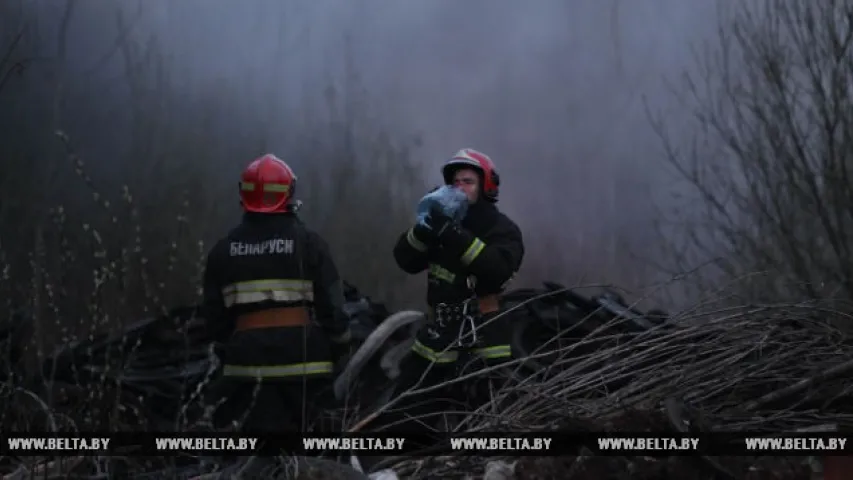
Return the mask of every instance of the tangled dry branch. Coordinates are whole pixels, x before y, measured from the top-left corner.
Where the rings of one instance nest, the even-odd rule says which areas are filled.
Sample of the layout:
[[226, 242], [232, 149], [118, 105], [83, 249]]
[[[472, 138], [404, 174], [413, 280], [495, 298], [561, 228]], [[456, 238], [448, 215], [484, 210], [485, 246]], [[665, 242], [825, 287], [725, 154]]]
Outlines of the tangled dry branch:
[[[826, 426], [842, 430], [853, 428], [853, 409], [849, 409], [853, 381], [848, 374], [853, 370], [853, 344], [823, 320], [839, 314], [812, 303], [797, 305], [755, 305], [683, 315], [666, 324], [644, 332], [612, 334], [612, 324], [570, 346], [560, 348], [547, 370], [531, 376], [508, 375], [491, 401], [462, 420], [466, 431], [561, 430], [600, 432], [605, 431], [676, 431], [684, 428], [694, 431], [790, 432]], [[541, 459], [524, 458], [516, 465], [516, 478], [617, 478], [620, 472], [633, 471], [632, 478], [659, 478], [660, 472], [681, 473], [690, 478], [802, 478], [807, 468], [800, 459], [743, 459], [698, 463], [693, 459], [650, 460], [576, 457]], [[486, 462], [469, 459], [435, 457], [400, 460], [392, 467], [410, 478], [450, 478], [460, 471], [469, 472]]]
[[[780, 305], [726, 306], [723, 298], [718, 306], [708, 302], [648, 328], [626, 327], [626, 317], [588, 315], [557, 323], [563, 328], [529, 350], [529, 355], [487, 372], [477, 371], [453, 380], [461, 383], [487, 374], [494, 387], [487, 402], [454, 415], [455, 431], [586, 431], [593, 432], [738, 431], [761, 432], [800, 431], [828, 426], [842, 431], [853, 427], [853, 409], [849, 408], [853, 383], [847, 374], [853, 370], [853, 343], [827, 319], [845, 316], [817, 302]], [[801, 478], [808, 466], [799, 459], [773, 458], [701, 459], [682, 457], [663, 459], [623, 457], [591, 458], [580, 451], [577, 456], [515, 459], [515, 478], [529, 480], [543, 478], [623, 478], [626, 471], [634, 478], [660, 478], [663, 474], [687, 478]], [[56, 409], [57, 388], [40, 393], [6, 385], [2, 390], [4, 428], [15, 430], [32, 428], [70, 431], [92, 425], [85, 417], [107, 416], [117, 430], [130, 428], [132, 419], [146, 414], [129, 412], [136, 404], [120, 392], [103, 389], [90, 403]], [[198, 458], [149, 459], [112, 457], [86, 459], [61, 466], [63, 476], [74, 470], [91, 478], [145, 471], [132, 478], [148, 478], [152, 475], [197, 475], [214, 467]], [[465, 478], [483, 474], [486, 459], [455, 457], [439, 445], [427, 454], [400, 458], [386, 458], [370, 466], [373, 471], [389, 467], [405, 478]], [[5, 471], [15, 471], [9, 478], [30, 478], [36, 469], [43, 471], [60, 469], [56, 464], [4, 458]], [[375, 416], [351, 410], [341, 415], [349, 418], [350, 430], [371, 430]], [[527, 296], [515, 309], [536, 318], [536, 308], [525, 310], [547, 295]], [[135, 358], [146, 352], [145, 342], [139, 339], [134, 350]], [[276, 478], [292, 478], [292, 469], [281, 469]], [[195, 370], [204, 371], [201, 347]], [[423, 388], [402, 393], [411, 396], [427, 391]], [[566, 291], [557, 289], [547, 294], [558, 297]], [[187, 419], [186, 408], [181, 407], [180, 419]]]

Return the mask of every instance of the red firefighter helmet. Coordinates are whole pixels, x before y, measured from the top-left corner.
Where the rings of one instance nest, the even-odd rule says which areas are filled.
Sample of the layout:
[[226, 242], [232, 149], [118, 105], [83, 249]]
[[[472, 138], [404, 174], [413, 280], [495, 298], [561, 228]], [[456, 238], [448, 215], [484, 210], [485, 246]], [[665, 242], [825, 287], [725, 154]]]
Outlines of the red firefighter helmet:
[[480, 192], [482, 197], [488, 201], [493, 202], [497, 202], [500, 182], [499, 176], [490, 157], [483, 153], [473, 149], [468, 148], [464, 148], [455, 153], [451, 159], [445, 163], [442, 169], [445, 184], [449, 185], [453, 183], [453, 178], [457, 170], [461, 168], [472, 168], [479, 173], [481, 182]]
[[289, 166], [282, 160], [272, 154], [266, 154], [252, 161], [242, 173], [239, 184], [241, 204], [245, 211], [263, 213], [278, 213], [287, 211], [289, 202], [294, 194], [297, 177]]

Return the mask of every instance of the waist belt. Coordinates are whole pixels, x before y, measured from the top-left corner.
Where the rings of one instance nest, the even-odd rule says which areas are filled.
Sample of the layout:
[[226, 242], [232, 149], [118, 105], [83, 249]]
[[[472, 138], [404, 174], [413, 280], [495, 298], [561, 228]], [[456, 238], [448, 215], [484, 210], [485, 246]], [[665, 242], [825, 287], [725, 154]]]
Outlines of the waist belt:
[[266, 328], [297, 327], [310, 325], [310, 317], [307, 309], [303, 307], [289, 307], [287, 308], [277, 308], [264, 310], [241, 315], [236, 320], [235, 331], [241, 331]]
[[499, 297], [495, 294], [476, 298], [477, 311], [471, 308], [471, 304], [475, 299], [473, 298], [457, 304], [449, 304], [441, 303], [429, 309], [430, 316], [436, 323], [439, 328], [443, 330], [453, 325], [459, 324], [457, 337], [454, 343], [460, 347], [474, 347], [478, 342], [476, 319], [480, 316], [499, 311]]
[[[478, 312], [482, 315], [497, 312], [500, 308], [500, 300], [498, 295], [494, 294], [492, 295], [488, 295], [476, 298]], [[439, 310], [446, 309], [449, 307], [463, 308], [463, 305], [466, 305], [474, 299], [472, 299], [461, 303], [448, 305], [449, 304], [438, 304]], [[438, 313], [434, 307], [430, 306], [428, 310], [430, 317], [435, 318]]]
[[488, 314], [496, 312], [500, 309], [500, 300], [498, 295], [494, 294], [492, 295], [488, 295], [477, 298], [478, 307], [480, 314]]

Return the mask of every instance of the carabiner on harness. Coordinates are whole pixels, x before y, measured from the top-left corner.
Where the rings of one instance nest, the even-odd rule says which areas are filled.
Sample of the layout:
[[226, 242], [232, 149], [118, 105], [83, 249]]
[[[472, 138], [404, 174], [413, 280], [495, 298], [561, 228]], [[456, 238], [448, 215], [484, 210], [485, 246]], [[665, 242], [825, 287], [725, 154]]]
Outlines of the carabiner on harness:
[[453, 347], [464, 348], [469, 348], [477, 344], [478, 340], [476, 328], [476, 319], [477, 313], [476, 309], [471, 307], [472, 298], [459, 303], [453, 304], [440, 303], [435, 306], [435, 317], [436, 323], [441, 330], [444, 330], [452, 325], [459, 325], [456, 337], [453, 343]]
[[[474, 346], [478, 343], [477, 328], [475, 321], [475, 316], [480, 312], [470, 312], [469, 309], [471, 303], [476, 298], [471, 298], [463, 302], [462, 312], [462, 316], [460, 324], [460, 328], [457, 337], [457, 342], [460, 347], [466, 348], [470, 348]], [[468, 326], [470, 331], [470, 335], [466, 333], [466, 326]], [[466, 340], [469, 335], [470, 340]]]

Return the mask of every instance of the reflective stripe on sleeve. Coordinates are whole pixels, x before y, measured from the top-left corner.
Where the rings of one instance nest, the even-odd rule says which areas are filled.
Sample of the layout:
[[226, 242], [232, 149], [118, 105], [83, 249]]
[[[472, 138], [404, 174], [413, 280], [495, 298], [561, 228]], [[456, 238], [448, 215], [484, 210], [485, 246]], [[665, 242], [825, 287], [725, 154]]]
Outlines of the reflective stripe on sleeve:
[[427, 245], [422, 242], [416, 238], [413, 232], [413, 227], [408, 230], [406, 238], [410, 246], [417, 250], [421, 252], [426, 252], [428, 249]]
[[482, 251], [486, 245], [483, 241], [476, 237], [471, 243], [461, 258], [462, 264], [468, 265], [475, 260]]
[[456, 275], [443, 267], [437, 264], [429, 264], [429, 274], [439, 279], [449, 283], [453, 283], [456, 277]]
[[313, 283], [305, 280], [285, 279], [266, 279], [253, 281], [239, 282], [225, 286], [222, 290], [223, 299], [226, 307], [230, 307], [239, 304], [248, 304], [266, 301], [313, 301]]
[[304, 363], [284, 365], [260, 366], [224, 365], [223, 370], [223, 376], [232, 377], [259, 378], [276, 378], [296, 376], [302, 376], [318, 374], [325, 374], [333, 372], [333, 362], [308, 362]]

